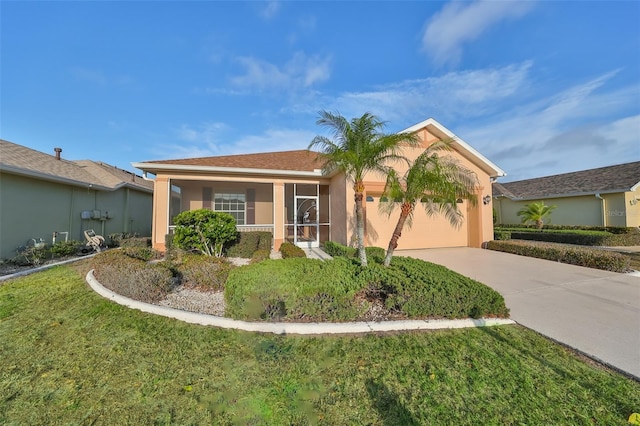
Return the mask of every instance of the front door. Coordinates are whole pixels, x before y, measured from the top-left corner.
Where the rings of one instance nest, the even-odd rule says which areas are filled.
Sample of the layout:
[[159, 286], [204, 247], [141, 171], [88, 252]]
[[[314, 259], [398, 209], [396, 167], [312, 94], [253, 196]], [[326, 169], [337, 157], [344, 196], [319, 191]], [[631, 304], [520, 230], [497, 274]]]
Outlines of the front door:
[[296, 196], [296, 214], [294, 218], [294, 243], [298, 246], [304, 248], [319, 247], [318, 230], [318, 196]]

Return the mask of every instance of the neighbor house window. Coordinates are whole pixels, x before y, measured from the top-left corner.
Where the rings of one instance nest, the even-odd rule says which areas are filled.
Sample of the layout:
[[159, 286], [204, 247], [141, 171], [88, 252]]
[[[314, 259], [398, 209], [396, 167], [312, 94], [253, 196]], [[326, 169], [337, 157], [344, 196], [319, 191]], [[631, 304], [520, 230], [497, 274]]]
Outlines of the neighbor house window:
[[214, 199], [214, 210], [231, 214], [235, 218], [237, 225], [245, 225], [245, 211], [246, 199], [245, 194], [237, 193], [216, 193]]

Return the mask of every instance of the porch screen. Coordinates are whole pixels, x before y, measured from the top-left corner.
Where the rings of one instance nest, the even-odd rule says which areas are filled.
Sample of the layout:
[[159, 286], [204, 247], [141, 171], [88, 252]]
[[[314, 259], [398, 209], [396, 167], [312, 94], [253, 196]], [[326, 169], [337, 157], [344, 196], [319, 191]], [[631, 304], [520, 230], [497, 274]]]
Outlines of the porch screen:
[[245, 207], [246, 201], [245, 194], [241, 193], [216, 193], [214, 197], [214, 210], [228, 213], [232, 215], [236, 220], [237, 225], [245, 225]]

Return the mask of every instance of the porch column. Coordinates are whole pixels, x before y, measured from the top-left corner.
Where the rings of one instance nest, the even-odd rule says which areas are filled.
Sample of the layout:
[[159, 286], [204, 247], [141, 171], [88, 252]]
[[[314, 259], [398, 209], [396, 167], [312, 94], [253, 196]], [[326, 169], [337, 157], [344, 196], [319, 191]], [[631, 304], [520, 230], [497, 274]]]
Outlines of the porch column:
[[284, 182], [280, 181], [273, 181], [273, 206], [274, 216], [273, 220], [274, 226], [273, 233], [273, 248], [277, 251], [285, 240], [285, 227], [284, 218], [285, 216], [284, 211], [285, 199]]
[[166, 251], [165, 239], [168, 229], [170, 195], [169, 186], [169, 178], [165, 177], [157, 176], [154, 185], [153, 210], [152, 233], [152, 247], [157, 250], [162, 251]]

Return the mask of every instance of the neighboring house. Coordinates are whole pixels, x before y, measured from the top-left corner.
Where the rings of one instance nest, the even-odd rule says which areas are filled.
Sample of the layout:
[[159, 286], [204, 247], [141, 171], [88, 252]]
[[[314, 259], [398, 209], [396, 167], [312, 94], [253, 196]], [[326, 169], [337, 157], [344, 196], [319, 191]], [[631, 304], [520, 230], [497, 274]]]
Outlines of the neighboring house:
[[629, 227], [640, 227], [640, 161], [624, 164], [507, 183], [493, 183], [494, 206], [499, 224], [516, 224], [522, 222], [517, 213], [522, 207], [531, 202], [543, 200], [545, 204], [558, 206], [551, 212], [551, 224], [562, 225], [612, 226]]
[[[155, 175], [153, 223], [153, 247], [162, 251], [165, 247], [165, 235], [172, 232], [172, 217], [183, 211], [204, 208], [231, 213], [236, 218], [239, 230], [266, 230], [273, 233], [275, 250], [286, 240], [304, 247], [314, 247], [329, 240], [345, 244], [354, 243], [354, 200], [353, 183], [337, 172], [324, 174], [317, 153], [304, 150], [132, 163], [134, 167]], [[460, 229], [453, 228], [444, 217], [428, 217], [422, 207], [416, 209], [413, 227], [405, 230], [399, 241], [399, 249], [465, 246], [478, 247], [493, 236], [491, 200], [491, 179], [505, 175], [503, 171], [457, 137], [450, 155], [457, 157], [463, 164], [477, 173], [480, 185], [477, 189], [478, 202], [474, 207], [470, 202], [459, 200], [466, 219]], [[378, 213], [378, 206], [385, 182], [385, 176], [369, 175], [365, 177], [365, 209], [367, 245], [386, 247], [397, 221], [399, 209], [390, 218]], [[428, 119], [403, 131], [417, 133], [422, 140], [421, 148], [405, 148], [404, 154], [414, 160], [432, 141], [456, 136], [433, 119]], [[399, 170], [407, 165], [397, 164]]]
[[25, 245], [34, 239], [38, 242], [41, 238], [48, 244], [52, 244], [55, 231], [57, 241], [66, 239], [84, 241], [83, 230], [94, 229], [97, 234], [106, 236], [112, 233], [137, 233], [147, 236], [151, 234], [151, 223], [153, 183], [134, 174], [100, 162], [88, 161], [71, 161], [61, 158], [61, 150], [57, 147], [54, 156], [0, 139], [0, 260], [15, 257], [17, 248]]

